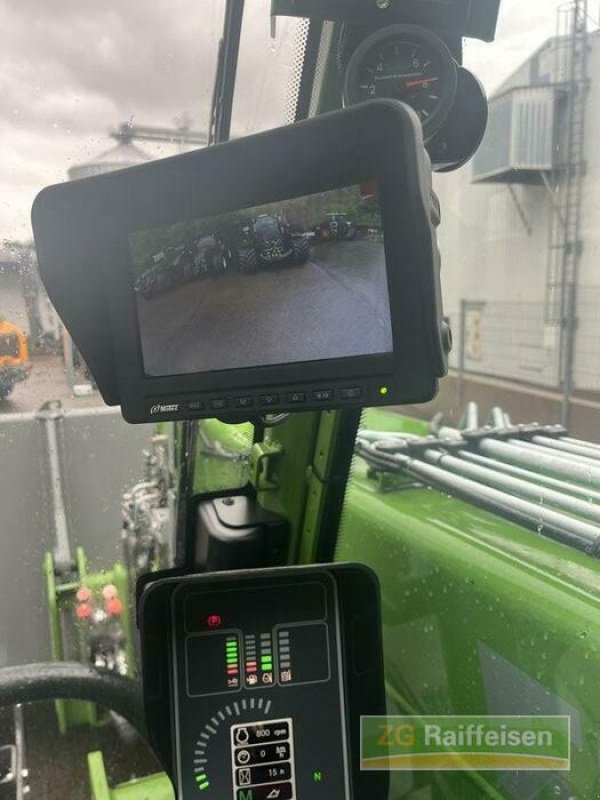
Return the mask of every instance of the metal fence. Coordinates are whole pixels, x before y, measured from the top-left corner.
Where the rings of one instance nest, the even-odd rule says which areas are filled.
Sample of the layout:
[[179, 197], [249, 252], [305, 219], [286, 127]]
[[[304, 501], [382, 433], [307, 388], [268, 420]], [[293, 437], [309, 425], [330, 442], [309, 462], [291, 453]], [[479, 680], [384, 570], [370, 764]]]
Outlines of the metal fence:
[[[514, 302], [483, 302], [463, 300], [459, 308], [449, 312], [453, 330], [455, 345], [450, 361], [452, 367], [461, 373], [495, 377], [557, 389], [561, 388], [561, 325], [548, 323], [544, 303]], [[581, 290], [577, 311], [577, 332], [573, 371], [575, 392], [600, 392], [600, 287]]]

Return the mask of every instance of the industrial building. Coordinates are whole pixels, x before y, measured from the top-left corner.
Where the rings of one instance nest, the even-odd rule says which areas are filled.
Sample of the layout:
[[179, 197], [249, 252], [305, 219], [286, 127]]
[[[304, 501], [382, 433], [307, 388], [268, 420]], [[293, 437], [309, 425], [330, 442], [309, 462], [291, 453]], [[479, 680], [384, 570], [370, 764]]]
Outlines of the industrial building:
[[600, 146], [600, 59], [600, 32], [590, 32], [584, 2], [567, 12], [560, 12], [557, 36], [547, 41], [507, 78], [490, 99], [490, 122], [481, 148], [471, 163], [456, 173], [435, 178], [444, 214], [439, 238], [444, 259], [443, 274], [445, 305], [452, 321], [456, 342], [451, 365], [463, 375], [488, 376], [556, 390], [564, 395], [563, 420], [568, 421], [570, 399], [573, 395], [600, 391]]

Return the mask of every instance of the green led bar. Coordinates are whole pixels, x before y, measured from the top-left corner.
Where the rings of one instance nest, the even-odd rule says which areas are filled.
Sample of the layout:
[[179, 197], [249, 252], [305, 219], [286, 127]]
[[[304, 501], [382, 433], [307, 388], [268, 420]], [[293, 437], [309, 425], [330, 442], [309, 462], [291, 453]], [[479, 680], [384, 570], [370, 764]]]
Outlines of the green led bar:
[[205, 774], [200, 774], [195, 776], [195, 779], [198, 784], [200, 790], [205, 790], [209, 788], [210, 784], [208, 778]]

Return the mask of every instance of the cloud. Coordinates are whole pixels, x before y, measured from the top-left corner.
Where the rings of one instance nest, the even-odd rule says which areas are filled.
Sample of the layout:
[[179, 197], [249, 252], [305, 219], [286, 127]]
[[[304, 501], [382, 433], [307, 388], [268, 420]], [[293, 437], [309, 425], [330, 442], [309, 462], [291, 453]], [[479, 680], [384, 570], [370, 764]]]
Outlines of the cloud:
[[30, 238], [29, 212], [34, 196], [45, 185], [65, 180], [68, 167], [88, 160], [111, 146], [106, 132], [119, 123], [132, 118], [141, 124], [172, 125], [174, 118], [186, 110], [196, 127], [206, 130], [216, 61], [216, 50], [223, 22], [223, 0], [129, 0], [105, 0], [100, 4], [84, 0], [57, 0], [49, 4], [43, 0], [0, 0], [0, 27], [5, 34], [0, 54], [0, 171], [2, 190], [0, 205], [0, 240]]
[[[65, 180], [68, 167], [89, 160], [110, 147], [109, 129], [130, 118], [141, 124], [172, 125], [175, 117], [187, 111], [195, 127], [206, 130], [215, 69], [217, 44], [222, 28], [224, 0], [87, 0], [0, 0], [0, 28], [4, 34], [0, 57], [0, 170], [1, 181], [0, 240], [30, 238], [29, 212], [34, 196], [45, 185]], [[239, 66], [239, 89], [234, 107], [234, 131], [239, 134], [285, 122], [286, 89], [294, 77], [294, 48], [300, 37], [299, 21], [279, 22], [277, 41], [270, 40], [268, 12], [270, 0], [248, 0], [246, 7], [251, 13], [244, 26], [244, 37]], [[557, 0], [503, 0], [498, 39], [493, 45], [468, 41], [465, 51], [466, 63], [482, 76], [488, 89], [492, 89], [554, 31]], [[154, 147], [141, 143], [153, 155], [169, 155], [169, 146]]]

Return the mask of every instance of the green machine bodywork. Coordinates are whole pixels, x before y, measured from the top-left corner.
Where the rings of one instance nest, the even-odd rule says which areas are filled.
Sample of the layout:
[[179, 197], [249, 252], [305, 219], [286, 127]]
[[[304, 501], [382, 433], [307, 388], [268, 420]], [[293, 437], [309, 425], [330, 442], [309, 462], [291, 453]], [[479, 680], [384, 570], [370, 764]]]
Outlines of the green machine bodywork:
[[[389, 799], [486, 798], [600, 798], [599, 760], [600, 744], [600, 614], [600, 564], [598, 560], [438, 490], [397, 476], [374, 476], [362, 459], [354, 456], [342, 512], [335, 560], [364, 562], [373, 568], [381, 580], [389, 712], [396, 714], [547, 714], [566, 714], [572, 716], [572, 767], [570, 773], [395, 773]], [[294, 532], [290, 562], [319, 561], [331, 473], [343, 438], [348, 436], [342, 414], [330, 412], [319, 415], [300, 415], [268, 433], [267, 466], [268, 484], [258, 493], [262, 504], [290, 518]], [[429, 433], [427, 423], [388, 411], [366, 410], [361, 423], [366, 428], [424, 436]], [[211, 423], [214, 436], [220, 429]]]
[[194, 490], [198, 492], [209, 492], [226, 487], [231, 488], [244, 486], [248, 481], [248, 461], [252, 445], [253, 427], [249, 424], [229, 425], [214, 419], [197, 422], [199, 440], [197, 457], [194, 472]]
[[[202, 436], [195, 471], [195, 491], [212, 491], [255, 483], [261, 505], [286, 516], [291, 526], [290, 564], [323, 560], [358, 561], [371, 566], [381, 579], [386, 673], [389, 714], [421, 715], [570, 715], [572, 719], [572, 765], [569, 773], [527, 772], [393, 772], [389, 800], [475, 800], [482, 798], [521, 800], [590, 799], [600, 797], [599, 763], [600, 743], [600, 563], [594, 558], [441, 491], [395, 475], [376, 475], [359, 456], [353, 457], [346, 489], [345, 480], [359, 420], [337, 412], [298, 414], [266, 432], [262, 442], [252, 445], [253, 426], [229, 426], [217, 421], [201, 422]], [[162, 800], [173, 796], [163, 774], [109, 788], [100, 753], [90, 754], [90, 780], [95, 800], [128, 798]], [[427, 436], [428, 424], [390, 412], [369, 410], [362, 415], [362, 426], [374, 430]], [[339, 534], [331, 537], [330, 520]]]
[[135, 779], [118, 785], [111, 789], [109, 785], [102, 752], [96, 751], [88, 754], [88, 771], [91, 794], [94, 800], [174, 800], [175, 796], [170, 780], [164, 773], [158, 773], [139, 779]]
[[[49, 552], [45, 556], [43, 568], [46, 581], [51, 651], [52, 659], [56, 661], [73, 660], [89, 663], [88, 642], [84, 623], [75, 622], [76, 591], [82, 587], [90, 589], [97, 596], [105, 585], [112, 584], [117, 588], [122, 604], [120, 623], [123, 630], [128, 674], [132, 674], [135, 659], [128, 601], [128, 578], [126, 569], [123, 564], [117, 563], [109, 570], [96, 573], [89, 573], [86, 557], [82, 547], [76, 549], [76, 571], [66, 582], [57, 578], [53, 556]], [[108, 718], [106, 712], [100, 709], [93, 703], [75, 700], [56, 700], [55, 705], [59, 730], [64, 735], [69, 727], [84, 724], [95, 726], [105, 724]]]
[[[372, 478], [361, 459], [355, 459], [335, 558], [365, 562], [375, 570], [381, 580], [387, 686], [390, 714], [480, 714], [503, 715], [566, 714], [572, 717], [572, 767], [570, 773], [446, 773], [393, 774], [391, 798], [537, 798], [599, 798], [600, 690], [600, 565], [599, 561], [430, 487], [407, 485], [391, 488]], [[390, 413], [368, 411], [364, 421], [367, 428], [416, 433], [415, 422]]]

